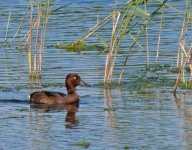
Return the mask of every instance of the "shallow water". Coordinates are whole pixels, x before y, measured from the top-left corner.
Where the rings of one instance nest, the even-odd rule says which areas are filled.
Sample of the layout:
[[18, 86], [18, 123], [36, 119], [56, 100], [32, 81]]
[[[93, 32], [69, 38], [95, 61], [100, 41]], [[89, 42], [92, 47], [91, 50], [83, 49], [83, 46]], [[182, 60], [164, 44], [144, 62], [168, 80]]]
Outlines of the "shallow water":
[[[16, 31], [15, 27], [19, 25], [22, 16], [26, 11], [28, 1], [14, 0], [4, 1], [0, 1], [0, 18], [1, 22], [0, 35], [1, 50], [0, 61], [0, 122], [0, 150], [16, 149], [86, 149], [75, 145], [79, 142], [90, 142], [91, 144], [88, 149], [139, 149], [143, 150], [158, 149], [192, 149], [192, 96], [190, 91], [180, 91], [177, 96], [178, 102], [172, 94], [172, 82], [168, 82], [165, 86], [152, 88], [148, 87], [140, 87], [137, 81], [143, 79], [156, 78], [156, 82], [160, 84], [165, 76], [166, 81], [174, 79], [176, 75], [172, 73], [165, 67], [154, 73], [153, 69], [149, 72], [145, 71], [146, 56], [145, 47], [141, 50], [135, 48], [127, 64], [121, 86], [114, 86], [108, 89], [104, 89], [103, 84], [103, 75], [106, 55], [93, 50], [77, 53], [51, 47], [55, 43], [60, 42], [67, 43], [72, 42], [78, 38], [88, 29], [92, 27], [96, 22], [97, 16], [104, 17], [113, 10], [115, 2], [111, 1], [86, 0], [86, 1], [77, 0], [67, 7], [50, 17], [47, 32], [43, 62], [43, 75], [41, 81], [34, 83], [29, 80], [28, 73], [27, 54], [25, 50], [19, 50], [14, 48], [17, 41], [13, 41], [11, 47], [4, 49], [3, 45], [7, 20], [10, 9], [12, 13], [8, 36], [13, 36]], [[28, 95], [32, 92], [38, 89], [51, 90], [65, 92], [64, 79], [69, 72], [78, 72], [83, 79], [93, 87], [78, 87], [78, 92], [80, 96], [80, 108], [72, 106], [46, 110], [44, 105], [40, 107], [30, 106], [28, 99]], [[176, 55], [182, 20], [182, 15], [177, 17], [173, 11], [167, 9], [165, 13], [166, 19], [162, 33], [159, 62], [160, 65], [165, 66], [174, 67], [176, 60]], [[153, 32], [149, 32], [150, 54], [150, 62], [154, 65], [159, 28], [159, 24], [150, 24], [149, 29]], [[110, 33], [111, 25], [106, 25], [103, 30], [102, 35], [109, 42], [111, 31]], [[184, 5], [183, 1], [170, 1], [169, 4], [178, 6], [179, 10], [183, 10]], [[122, 60], [117, 61], [117, 68], [121, 68], [121, 64], [125, 57], [124, 53], [121, 54]], [[91, 37], [86, 43], [98, 43], [95, 37]], [[119, 70], [116, 68], [114, 82], [117, 82]], [[22, 32], [24, 34], [28, 29], [28, 23]], [[63, 2], [57, 1], [57, 6], [63, 5]], [[140, 44], [145, 45], [145, 40], [140, 40]], [[122, 48], [125, 52], [127, 48], [126, 44]], [[138, 90], [145, 93], [139, 94]]]

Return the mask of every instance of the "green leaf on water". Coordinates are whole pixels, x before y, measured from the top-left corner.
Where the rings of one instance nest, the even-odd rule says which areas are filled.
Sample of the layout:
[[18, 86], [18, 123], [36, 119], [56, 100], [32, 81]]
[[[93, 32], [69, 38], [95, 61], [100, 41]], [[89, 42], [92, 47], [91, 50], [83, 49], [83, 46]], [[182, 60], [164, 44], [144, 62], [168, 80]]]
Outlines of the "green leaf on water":
[[78, 142], [73, 144], [74, 146], [78, 146], [86, 148], [90, 148], [88, 147], [92, 144], [90, 142], [86, 141], [81, 141], [83, 142]]
[[96, 33], [95, 35], [98, 39], [103, 45], [106, 49], [108, 46], [106, 42], [102, 39], [103, 38], [98, 35]]

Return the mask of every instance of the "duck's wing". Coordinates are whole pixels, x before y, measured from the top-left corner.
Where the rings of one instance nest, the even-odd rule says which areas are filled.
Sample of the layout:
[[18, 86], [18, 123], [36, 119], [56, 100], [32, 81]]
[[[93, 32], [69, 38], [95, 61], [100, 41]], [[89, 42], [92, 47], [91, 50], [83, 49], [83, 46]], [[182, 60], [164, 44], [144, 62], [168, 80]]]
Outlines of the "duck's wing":
[[64, 93], [58, 92], [40, 91], [42, 92], [34, 92], [31, 94], [30, 95], [30, 102], [33, 103], [49, 104], [54, 104], [58, 102], [55, 102], [59, 100], [58, 99], [62, 100], [66, 95]]
[[54, 92], [46, 91], [42, 91], [43, 93], [49, 97], [51, 96], [56, 97], [63, 97], [67, 95], [61, 92]]

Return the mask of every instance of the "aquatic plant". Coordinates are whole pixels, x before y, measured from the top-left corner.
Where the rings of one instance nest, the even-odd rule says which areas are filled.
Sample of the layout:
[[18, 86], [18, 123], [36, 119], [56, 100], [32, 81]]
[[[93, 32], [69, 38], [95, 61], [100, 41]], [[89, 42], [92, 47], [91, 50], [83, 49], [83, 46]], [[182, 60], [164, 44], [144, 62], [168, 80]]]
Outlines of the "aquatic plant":
[[[134, 6], [132, 3], [128, 3], [125, 8], [128, 12], [127, 12], [126, 16], [131, 14], [131, 16], [128, 16], [128, 22], [126, 19], [122, 18], [122, 22], [119, 23], [119, 27], [117, 29], [117, 33], [119, 33], [115, 36], [120, 37], [119, 43], [117, 43], [116, 50], [113, 61], [113, 64], [115, 64], [114, 63], [116, 59], [116, 55], [119, 50], [121, 44], [127, 35], [130, 35], [132, 29], [137, 25], [140, 25], [140, 28], [136, 34], [136, 36], [137, 37], [133, 38], [133, 42], [130, 47], [128, 51], [127, 55], [122, 66], [121, 72], [119, 78], [119, 85], [121, 82], [121, 80], [123, 73], [125, 67], [129, 56], [132, 49], [138, 42], [138, 40], [144, 32], [145, 30], [146, 32], [146, 44], [148, 48], [147, 27], [147, 26], [153, 19], [153, 18], [158, 12], [165, 4], [168, 1], [164, 0], [161, 5], [157, 7], [158, 8], [151, 13], [152, 14], [147, 13], [146, 4], [147, 2], [149, 2], [144, 0], [142, 4], [146, 5], [145, 6], [145, 10], [142, 9], [137, 6], [140, 5], [141, 5], [141, 1], [134, 1]], [[147, 63], [146, 62], [147, 66], [146, 69], [149, 69], [149, 51], [147, 47], [146, 49]], [[144, 24], [140, 24], [140, 19], [144, 20]], [[141, 15], [137, 16], [138, 10]], [[114, 65], [112, 65], [111, 66], [113, 72]], [[108, 81], [104, 79], [105, 83], [108, 83]], [[112, 72], [111, 74], [111, 78], [112, 80]], [[131, 9], [131, 12], [129, 12], [130, 11]], [[131, 37], [135, 37], [133, 36], [132, 36]], [[134, 21], [134, 25], [133, 23]], [[111, 80], [109, 81], [111, 82]]]
[[158, 40], [156, 54], [155, 68], [156, 69], [157, 69], [158, 63], [159, 51], [161, 38], [162, 26], [163, 22], [164, 10], [164, 6], [162, 6], [161, 17], [160, 23], [160, 27], [158, 36]]
[[72, 144], [75, 146], [81, 146], [79, 147], [89, 148], [91, 144], [90, 142], [86, 141], [81, 141], [83, 142], [79, 142]]
[[64, 49], [70, 52], [81, 52], [87, 50], [93, 49], [98, 51], [102, 51], [101, 52], [105, 50], [106, 49], [105, 47], [94, 44], [90, 44], [88, 45], [86, 44], [82, 41], [77, 41], [74, 43], [65, 44], [61, 43], [57, 43], [53, 46], [56, 48], [60, 49]]
[[[121, 71], [119, 75], [119, 84], [120, 84], [124, 69], [132, 49], [135, 45], [138, 45], [141, 49], [142, 47], [138, 41], [140, 37], [144, 34], [144, 30], [145, 31], [146, 37], [146, 54], [147, 58], [146, 63], [146, 69], [150, 68], [149, 52], [148, 43], [148, 34], [147, 25], [151, 22], [153, 21], [153, 17], [157, 14], [160, 9], [164, 7], [167, 0], [160, 1], [160, 4], [151, 14], [147, 12], [147, 3], [151, 0], [131, 0], [126, 3], [118, 8], [116, 6], [116, 9], [110, 14], [98, 23], [77, 40], [73, 43], [75, 43], [78, 41], [84, 42], [88, 37], [92, 35], [106, 24], [111, 21], [112, 21], [112, 33], [109, 46], [102, 39], [98, 34], [97, 36], [101, 41], [105, 48], [106, 47], [108, 46], [108, 52], [106, 56], [106, 61], [104, 73], [104, 82], [106, 85], [112, 82], [113, 77], [113, 73], [118, 53], [123, 41], [125, 41], [128, 36], [134, 41], [131, 45], [130, 43], [130, 47], [127, 51], [127, 55], [122, 65]], [[158, 41], [160, 44], [160, 37], [162, 22], [163, 19], [161, 18], [159, 37]], [[156, 58], [156, 62], [157, 64], [158, 56], [159, 46], [158, 44]], [[137, 30], [135, 34], [131, 31], [136, 28], [140, 30]], [[163, 15], [163, 8], [162, 10], [162, 17]]]
[[7, 39], [7, 35], [9, 27], [9, 26], [11, 15], [11, 10], [8, 17], [8, 19], [6, 29], [5, 41], [4, 46], [5, 48], [6, 46]]
[[[23, 17], [21, 22], [16, 32], [10, 41], [9, 40], [10, 44], [15, 38], [20, 39], [16, 47], [18, 49], [26, 49], [28, 53], [29, 77], [32, 79], [41, 78], [44, 47], [46, 36], [46, 31], [50, 15], [62, 8], [68, 6], [70, 3], [55, 9], [52, 8], [54, 8], [51, 0], [40, 0], [34, 1], [36, 0], [30, 0], [29, 3], [29, 7], [28, 5], [27, 10]], [[22, 28], [26, 25], [22, 24], [25, 22], [29, 22], [29, 28], [28, 32], [24, 35], [20, 35]], [[5, 44], [8, 45], [7, 36], [8, 28], [10, 20], [11, 12], [10, 12], [8, 20], [5, 38]]]
[[[34, 26], [33, 19], [33, 13], [34, 1], [32, 0], [30, 2], [30, 31], [28, 36], [29, 38], [29, 46], [28, 55], [29, 69], [29, 73], [30, 77], [35, 78], [39, 75], [40, 76], [41, 76], [42, 68], [42, 58], [44, 50], [44, 45], [46, 33], [46, 29], [51, 11], [49, 10], [50, 4], [50, 0], [46, 0], [44, 4], [43, 3], [42, 0], [39, 0], [37, 6], [37, 15], [35, 19], [35, 24]], [[33, 56], [32, 58], [33, 40], [33, 26], [35, 29], [35, 43]], [[39, 47], [39, 52], [38, 69], [37, 66], [37, 53]], [[45, 5], [44, 6], [44, 8], [42, 8], [42, 5]], [[40, 40], [40, 45], [39, 43]], [[33, 62], [32, 60], [33, 57]], [[43, 13], [43, 17], [42, 15]], [[42, 26], [41, 24], [42, 22]], [[41, 30], [41, 34], [40, 32]]]
[[[60, 9], [69, 5], [70, 4], [67, 4], [56, 9], [51, 9], [51, 0], [47, 0], [43, 1], [42, 0], [38, 0], [37, 4], [33, 1], [35, 0], [31, 0], [30, 3], [30, 30], [27, 34], [28, 38], [25, 45], [28, 45], [29, 42], [28, 56], [29, 68], [29, 76], [32, 78], [41, 78], [42, 68], [43, 55], [44, 51], [44, 46], [45, 42], [47, 25], [49, 20], [50, 15], [54, 12], [59, 10]], [[34, 37], [35, 41], [33, 44], [33, 34], [35, 38]], [[34, 6], [37, 10], [36, 11], [32, 10], [34, 9]], [[33, 20], [34, 16], [36, 16], [35, 19], [34, 18]], [[36, 55], [39, 54], [39, 56]], [[35, 14], [32, 13], [34, 12]]]
[[[177, 77], [173, 90], [173, 93], [176, 94], [176, 91], [179, 85], [182, 89], [183, 88], [191, 89], [192, 85], [191, 79], [192, 73], [192, 60], [191, 56], [192, 50], [192, 42], [187, 42], [187, 32], [191, 31], [190, 30], [190, 26], [189, 28], [190, 24], [192, 28], [191, 20], [192, 22], [192, 7], [191, 3], [187, 0], [186, 0], [186, 4], [184, 13], [183, 18], [183, 22], [180, 37], [177, 56], [177, 60], [176, 69], [177, 67], [179, 71]], [[188, 67], [190, 71], [190, 77], [186, 74], [186, 70], [188, 64], [190, 66]], [[188, 52], [187, 50], [188, 48]]]
[[[46, 30], [50, 14], [53, 12], [50, 8], [51, 0], [44, 0], [46, 1], [39, 0], [36, 3], [34, 0], [30, 0], [30, 3], [27, 9], [27, 11], [22, 20], [16, 32], [11, 41], [8, 41], [11, 43], [15, 39], [20, 36], [19, 34], [22, 28], [23, 23], [27, 20], [28, 22], [29, 20], [29, 31], [21, 38], [16, 47], [17, 48], [23, 48], [27, 50], [28, 54], [29, 74], [30, 78], [34, 78], [41, 77], [42, 65], [42, 60], [44, 48], [44, 44], [46, 35]], [[5, 44], [8, 45], [7, 36], [8, 28], [10, 20], [11, 12], [10, 12], [7, 25], [5, 39]], [[39, 56], [36, 55], [39, 54]]]

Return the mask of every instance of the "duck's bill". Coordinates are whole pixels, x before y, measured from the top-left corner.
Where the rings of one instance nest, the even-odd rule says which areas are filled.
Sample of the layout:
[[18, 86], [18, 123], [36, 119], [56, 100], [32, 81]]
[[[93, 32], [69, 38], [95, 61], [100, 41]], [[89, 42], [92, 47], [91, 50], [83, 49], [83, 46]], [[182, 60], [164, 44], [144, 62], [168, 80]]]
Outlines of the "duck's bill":
[[80, 85], [83, 86], [91, 87], [92, 86], [88, 84], [81, 79]]

